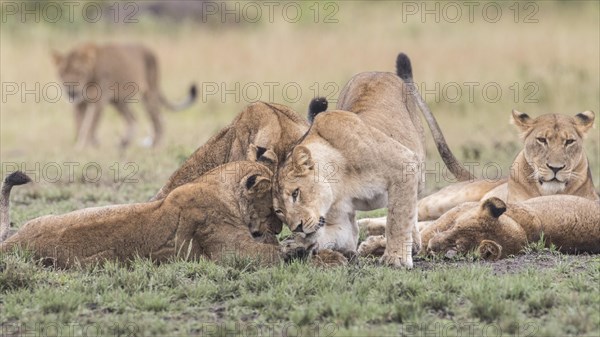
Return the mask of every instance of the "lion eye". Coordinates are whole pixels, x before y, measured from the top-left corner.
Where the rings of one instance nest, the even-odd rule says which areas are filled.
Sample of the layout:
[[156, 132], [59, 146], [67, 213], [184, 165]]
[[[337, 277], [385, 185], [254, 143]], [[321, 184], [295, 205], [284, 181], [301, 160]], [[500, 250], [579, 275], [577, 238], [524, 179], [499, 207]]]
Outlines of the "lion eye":
[[546, 138], [541, 137], [539, 137], [535, 139], [537, 140], [537, 141], [542, 144], [547, 144], [547, 142]]
[[274, 212], [278, 214], [283, 214], [282, 210], [280, 209], [275, 209]]
[[292, 194], [292, 197], [294, 202], [296, 201], [299, 194], [299, 188], [298, 188], [294, 190]]
[[574, 143], [576, 141], [573, 139], [568, 139], [565, 141], [565, 145], [567, 146]]

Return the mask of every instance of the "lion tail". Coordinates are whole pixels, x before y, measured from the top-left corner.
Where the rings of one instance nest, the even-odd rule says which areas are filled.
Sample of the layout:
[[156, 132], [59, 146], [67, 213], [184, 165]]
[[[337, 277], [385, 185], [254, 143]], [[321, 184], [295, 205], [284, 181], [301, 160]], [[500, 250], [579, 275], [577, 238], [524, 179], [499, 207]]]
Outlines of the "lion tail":
[[324, 97], [317, 97], [312, 99], [309, 105], [308, 115], [308, 119], [309, 123], [313, 122], [315, 117], [320, 113], [326, 111], [328, 107], [328, 102], [326, 98]]
[[197, 96], [197, 89], [195, 84], [191, 85], [186, 98], [182, 101], [177, 103], [173, 103], [168, 100], [164, 95], [160, 89], [159, 72], [158, 67], [158, 63], [154, 55], [148, 52], [145, 56], [146, 68], [148, 76], [148, 80], [150, 88], [149, 89], [157, 93], [158, 99], [162, 105], [169, 109], [173, 111], [177, 111], [185, 109], [192, 105], [195, 101]]
[[25, 184], [32, 180], [24, 173], [20, 171], [15, 171], [6, 177], [3, 184], [1, 189], [0, 200], [0, 242], [5, 241], [8, 236], [9, 231], [10, 227], [9, 206], [9, 202], [10, 192], [13, 186]]
[[195, 101], [197, 97], [197, 89], [195, 84], [191, 84], [188, 95], [183, 101], [177, 103], [173, 103], [166, 99], [162, 93], [160, 95], [160, 100], [163, 105], [169, 109], [173, 111], [179, 111], [187, 108], [191, 106]]
[[473, 175], [458, 161], [450, 149], [434, 116], [419, 92], [413, 81], [412, 66], [409, 58], [405, 53], [400, 53], [397, 58], [396, 63], [396, 73], [408, 86], [409, 90], [417, 105], [423, 114], [431, 132], [438, 150], [444, 162], [452, 174], [460, 181], [465, 181], [474, 179]]

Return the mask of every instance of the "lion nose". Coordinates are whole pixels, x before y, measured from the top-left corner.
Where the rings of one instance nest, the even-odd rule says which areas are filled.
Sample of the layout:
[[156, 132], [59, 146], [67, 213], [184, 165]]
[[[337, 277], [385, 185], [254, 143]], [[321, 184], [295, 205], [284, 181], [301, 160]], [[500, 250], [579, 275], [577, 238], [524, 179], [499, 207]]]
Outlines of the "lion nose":
[[565, 167], [565, 165], [559, 167], [555, 166], [551, 166], [550, 164], [547, 164], [547, 167], [552, 170], [555, 175], [557, 173]]
[[298, 226], [292, 231], [297, 233], [301, 233], [303, 232], [302, 223], [298, 225]]

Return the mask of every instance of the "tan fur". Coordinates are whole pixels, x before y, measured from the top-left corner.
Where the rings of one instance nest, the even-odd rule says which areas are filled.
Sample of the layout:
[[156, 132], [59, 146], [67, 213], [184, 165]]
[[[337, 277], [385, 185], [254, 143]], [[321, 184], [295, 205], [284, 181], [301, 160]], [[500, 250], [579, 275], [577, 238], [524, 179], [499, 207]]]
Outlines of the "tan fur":
[[532, 198], [520, 203], [505, 203], [497, 198], [487, 199], [480, 203], [471, 203], [459, 206], [461, 209], [456, 211], [452, 210], [453, 216], [443, 216], [433, 225], [439, 232], [430, 239], [427, 245], [427, 250], [436, 253], [444, 253], [450, 250], [454, 250], [464, 253], [477, 248], [484, 258], [497, 259], [521, 252], [528, 243], [538, 241], [543, 236], [547, 246], [554, 244], [560, 252], [571, 253], [587, 252], [592, 253], [600, 253], [600, 201], [594, 201], [576, 196], [562, 195], [555, 195]]
[[573, 195], [595, 200], [600, 200], [593, 184], [587, 157], [583, 149], [583, 139], [587, 132], [593, 125], [595, 116], [593, 112], [588, 111], [572, 116], [553, 114], [542, 115], [534, 119], [523, 113], [513, 111], [513, 122], [520, 130], [524, 139], [524, 148], [517, 156], [512, 166], [508, 184], [508, 202], [517, 202], [544, 195], [561, 194]]
[[[90, 208], [61, 215], [50, 215], [34, 219], [23, 225], [17, 233], [0, 244], [0, 252], [6, 253], [18, 246], [32, 250], [35, 256], [59, 267], [70, 267], [76, 264], [88, 265], [107, 260], [127, 262], [136, 256], [146, 257], [158, 262], [164, 262], [177, 256], [194, 259], [203, 256], [214, 260], [218, 260], [233, 254], [261, 259], [267, 262], [277, 261], [282, 257], [274, 233], [278, 233], [281, 228], [281, 223], [272, 211], [271, 171], [264, 166], [253, 162], [236, 162], [220, 166], [190, 183], [176, 188], [163, 200], [144, 203]], [[255, 239], [248, 228], [258, 228], [262, 236]]]
[[[559, 114], [546, 114], [533, 119], [526, 115], [517, 111], [513, 111], [512, 122], [521, 130], [524, 141], [524, 148], [517, 156], [511, 167], [509, 178], [492, 181], [481, 180], [460, 182], [446, 187], [435, 193], [420, 200], [418, 204], [419, 210], [419, 220], [434, 220], [454, 207], [464, 202], [475, 202], [494, 197], [510, 202], [517, 202], [544, 195], [561, 194], [575, 195], [594, 200], [599, 200], [599, 194], [595, 191], [587, 158], [583, 148], [583, 139], [588, 131], [593, 126], [595, 115], [589, 110], [573, 117]], [[556, 175], [559, 182], [550, 182], [555, 176], [549, 166], [563, 167]], [[544, 138], [548, 144], [542, 144], [537, 138]], [[573, 140], [568, 146], [566, 140]]]
[[81, 148], [89, 144], [97, 145], [96, 131], [102, 110], [107, 104], [112, 104], [125, 120], [127, 124], [127, 129], [121, 141], [121, 147], [129, 146], [135, 132], [136, 121], [130, 107], [132, 102], [142, 101], [150, 117], [153, 127], [154, 133], [152, 141], [153, 146], [157, 145], [161, 139], [164, 127], [159, 108], [163, 105], [172, 110], [178, 110], [188, 107], [195, 99], [196, 94], [195, 87], [191, 87], [189, 96], [184, 103], [172, 104], [165, 99], [160, 90], [159, 83], [158, 62], [153, 52], [141, 45], [127, 45], [113, 44], [99, 45], [90, 43], [78, 46], [64, 55], [54, 51], [53, 57], [60, 77], [64, 85], [64, 94], [74, 105], [77, 147]]
[[357, 222], [359, 229], [364, 231], [369, 236], [373, 236], [384, 235], [385, 231], [385, 226], [387, 221], [387, 217], [380, 217], [378, 218], [366, 218], [358, 220]]
[[[420, 248], [421, 253], [426, 252], [428, 243], [433, 236], [440, 232], [447, 230], [453, 222], [453, 221], [465, 208], [469, 208], [477, 204], [473, 202], [467, 202], [459, 205], [444, 214], [436, 221], [420, 221], [417, 223], [417, 227], [420, 233], [422, 244]], [[385, 231], [385, 222], [379, 221], [369, 223], [367, 234], [368, 235], [365, 241], [361, 242], [358, 249], [359, 256], [381, 256], [386, 246], [385, 238], [383, 234]]]
[[[158, 200], [164, 198], [171, 190], [195, 179], [216, 166], [229, 162], [247, 158], [251, 143], [255, 145], [252, 149], [259, 147], [270, 149], [275, 153], [278, 162], [283, 162], [287, 154], [298, 140], [308, 129], [308, 123], [295, 112], [286, 106], [271, 103], [257, 102], [248, 106], [227, 126], [201, 146], [172, 174], [168, 181], [151, 200]], [[263, 164], [273, 164], [269, 161]]]
[[419, 200], [418, 207], [418, 215], [419, 221], [435, 220], [450, 209], [464, 202], [478, 201], [492, 190], [501, 185], [506, 183], [508, 179], [501, 179], [492, 181], [484, 180], [468, 181], [460, 182], [447, 186], [432, 194]]
[[316, 249], [330, 248], [340, 251], [356, 251], [358, 240], [358, 227], [355, 221], [355, 210], [369, 210], [387, 206], [389, 210], [388, 224], [386, 228], [387, 246], [381, 261], [387, 265], [412, 267], [411, 249], [421, 243], [416, 228], [416, 211], [417, 192], [422, 182], [421, 165], [425, 157], [424, 134], [413, 96], [399, 77], [391, 73], [369, 72], [355, 75], [341, 92], [336, 110], [324, 112], [316, 116], [310, 129], [278, 171], [274, 205], [277, 214], [287, 223], [291, 230], [303, 232], [316, 243]]

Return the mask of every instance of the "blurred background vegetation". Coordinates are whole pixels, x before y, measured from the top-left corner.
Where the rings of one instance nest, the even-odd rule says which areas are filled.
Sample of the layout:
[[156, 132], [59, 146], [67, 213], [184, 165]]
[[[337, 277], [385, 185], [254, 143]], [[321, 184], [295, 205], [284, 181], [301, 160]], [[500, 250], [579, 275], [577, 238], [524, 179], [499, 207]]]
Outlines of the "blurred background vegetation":
[[[482, 176], [482, 167], [489, 167], [488, 176], [495, 176], [495, 167], [501, 167], [503, 176], [521, 146], [516, 129], [508, 123], [511, 109], [515, 108], [534, 116], [545, 113], [575, 114], [585, 110], [600, 111], [600, 35], [600, 3], [588, 1], [499, 2], [478, 2], [471, 8], [462, 3], [377, 1], [269, 2], [144, 1], [138, 2], [39, 2], [2, 1], [0, 44], [0, 80], [2, 84], [0, 153], [3, 173], [10, 168], [5, 163], [15, 163], [40, 173], [39, 187], [28, 187], [32, 196], [56, 201], [54, 210], [68, 210], [84, 206], [120, 202], [143, 201], [153, 194], [191, 152], [231, 120], [244, 106], [257, 99], [287, 104], [304, 116], [309, 101], [317, 94], [328, 96], [332, 102], [348, 79], [355, 73], [374, 70], [393, 71], [396, 54], [402, 50], [412, 58], [415, 79], [437, 118], [450, 146], [461, 160], [480, 163], [477, 175]], [[162, 89], [171, 101], [183, 98], [190, 83], [196, 83], [200, 90], [197, 103], [186, 111], [175, 113], [164, 111], [166, 126], [164, 144], [157, 149], [146, 149], [139, 144], [150, 132], [150, 125], [141, 104], [135, 107], [137, 120], [141, 123], [135, 145], [122, 155], [116, 147], [125, 124], [112, 108], [105, 109], [99, 132], [101, 143], [99, 148], [75, 152], [72, 108], [65, 98], [52, 102], [44, 96], [43, 87], [59, 81], [51, 56], [51, 50], [64, 52], [88, 40], [97, 43], [117, 42], [145, 44], [159, 57]], [[600, 138], [596, 127], [590, 131], [586, 146], [596, 184], [600, 179]], [[64, 167], [64, 162], [80, 162], [73, 184], [64, 170], [58, 182], [48, 182], [42, 169], [50, 162]], [[92, 183], [81, 177], [80, 167], [91, 162], [100, 164], [103, 173], [100, 180]], [[428, 170], [441, 162], [428, 133]], [[442, 177], [429, 175], [426, 193], [448, 184]], [[18, 83], [20, 92], [9, 96], [5, 90], [6, 83]], [[37, 84], [39, 95], [27, 94], [22, 98], [22, 89], [35, 90]], [[214, 95], [206, 91], [216, 85], [220, 88]]]

